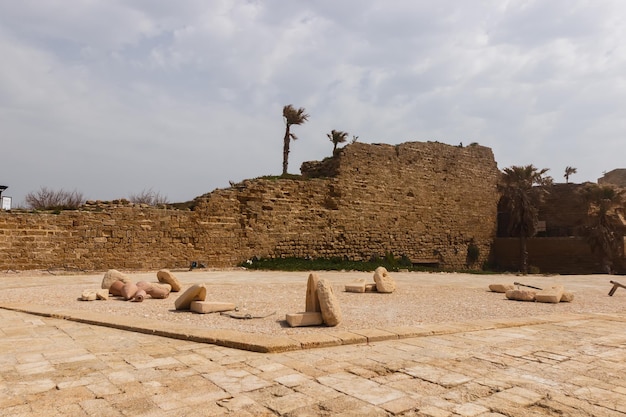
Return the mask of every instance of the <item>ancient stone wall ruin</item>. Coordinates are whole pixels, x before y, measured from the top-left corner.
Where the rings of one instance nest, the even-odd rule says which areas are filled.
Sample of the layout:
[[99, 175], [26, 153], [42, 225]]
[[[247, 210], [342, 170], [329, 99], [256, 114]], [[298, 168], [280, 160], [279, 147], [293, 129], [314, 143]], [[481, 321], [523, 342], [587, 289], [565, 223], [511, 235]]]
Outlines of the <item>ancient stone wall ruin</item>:
[[478, 247], [479, 257], [470, 267], [479, 267], [486, 260], [495, 234], [497, 198], [496, 185], [498, 171], [491, 149], [476, 145], [459, 147], [433, 142], [411, 142], [398, 145], [354, 143], [342, 149], [335, 158], [303, 165], [303, 179], [262, 179], [250, 180], [199, 197], [194, 211], [162, 209], [128, 205], [109, 205], [96, 210], [63, 211], [58, 214], [5, 212], [0, 213], [0, 269], [74, 268], [87, 270], [118, 269], [147, 269], [186, 267], [194, 260], [212, 267], [232, 266], [252, 257], [338, 257], [356, 260], [365, 260], [390, 253], [396, 256], [404, 255], [415, 263], [437, 264], [445, 268], [463, 268], [468, 266], [468, 246]]
[[626, 188], [626, 169], [615, 169], [611, 171], [604, 173], [603, 177], [598, 179], [598, 184], [605, 185], [612, 185], [617, 186], [622, 188]]

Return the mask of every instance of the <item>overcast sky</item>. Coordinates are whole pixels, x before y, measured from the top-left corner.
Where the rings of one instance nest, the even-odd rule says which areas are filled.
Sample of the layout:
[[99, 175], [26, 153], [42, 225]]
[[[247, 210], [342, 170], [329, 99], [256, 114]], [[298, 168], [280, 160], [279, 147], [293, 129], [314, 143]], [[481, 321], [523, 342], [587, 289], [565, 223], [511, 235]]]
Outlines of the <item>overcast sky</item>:
[[529, 164], [548, 169], [557, 182], [562, 182], [566, 165], [578, 168], [571, 182], [595, 181], [606, 171], [626, 167], [626, 4], [623, 0], [407, 0], [403, 1], [357, 0], [0, 0], [0, 184], [10, 186], [3, 195], [13, 197], [13, 207], [23, 203], [25, 194], [44, 187], [82, 192], [87, 199], [111, 200], [153, 189], [171, 202], [184, 201], [244, 179], [282, 173], [283, 105], [306, 108], [310, 122], [292, 129], [299, 139], [291, 144], [289, 173], [298, 173], [302, 161], [322, 159], [332, 154], [332, 144], [325, 135], [333, 128], [359, 137], [359, 142], [396, 144], [411, 141], [437, 141], [454, 145], [476, 143], [492, 148], [499, 168]]

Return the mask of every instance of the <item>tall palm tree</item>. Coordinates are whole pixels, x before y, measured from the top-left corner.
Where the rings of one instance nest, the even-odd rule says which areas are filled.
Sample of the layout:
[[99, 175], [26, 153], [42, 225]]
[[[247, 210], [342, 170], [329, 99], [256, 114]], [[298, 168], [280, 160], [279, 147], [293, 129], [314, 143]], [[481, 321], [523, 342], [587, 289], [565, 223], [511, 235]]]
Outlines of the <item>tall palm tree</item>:
[[348, 134], [347, 132], [339, 131], [333, 129], [327, 136], [333, 144], [333, 155], [337, 154], [336, 153], [338, 144], [343, 143], [347, 141]]
[[619, 249], [619, 241], [616, 229], [616, 223], [611, 215], [615, 210], [623, 204], [624, 190], [619, 190], [610, 186], [602, 186], [595, 184], [589, 184], [583, 190], [583, 194], [588, 206], [589, 223], [587, 227], [587, 240], [593, 252], [598, 254], [602, 265], [602, 269], [607, 273], [611, 273], [613, 261]]
[[569, 177], [572, 175], [577, 173], [577, 169], [573, 167], [569, 166], [568, 165], [565, 169], [565, 173], [564, 176], [566, 180], [566, 183], [569, 183]]
[[290, 104], [283, 107], [283, 116], [286, 127], [284, 138], [283, 151], [283, 175], [287, 175], [288, 160], [290, 144], [290, 140], [297, 140], [297, 136], [289, 131], [292, 125], [300, 125], [306, 122], [309, 118], [309, 114], [306, 114], [304, 108], [296, 109]]
[[538, 218], [538, 204], [546, 188], [537, 189], [534, 187], [552, 184], [552, 178], [545, 175], [548, 169], [539, 170], [531, 164], [526, 166], [513, 166], [504, 169], [498, 186], [510, 215], [509, 234], [520, 237], [520, 256], [521, 272], [525, 274], [528, 272], [528, 262], [527, 239], [535, 235]]

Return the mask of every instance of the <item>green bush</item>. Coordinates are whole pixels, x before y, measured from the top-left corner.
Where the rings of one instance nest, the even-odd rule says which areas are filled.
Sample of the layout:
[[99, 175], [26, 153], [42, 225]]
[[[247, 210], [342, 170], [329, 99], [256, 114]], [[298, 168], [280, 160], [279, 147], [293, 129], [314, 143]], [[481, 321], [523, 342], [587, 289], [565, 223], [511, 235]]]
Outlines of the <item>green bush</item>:
[[288, 257], [289, 258], [254, 258], [241, 263], [240, 266], [248, 269], [265, 270], [300, 271], [323, 270], [331, 270], [338, 271], [345, 270], [370, 272], [374, 270], [381, 265], [391, 272], [397, 272], [400, 268], [412, 271], [436, 271], [436, 268], [418, 267], [414, 267], [406, 256], [400, 258], [400, 262], [387, 253], [384, 259], [374, 256], [368, 261], [352, 261], [338, 257], [328, 258], [308, 259]]

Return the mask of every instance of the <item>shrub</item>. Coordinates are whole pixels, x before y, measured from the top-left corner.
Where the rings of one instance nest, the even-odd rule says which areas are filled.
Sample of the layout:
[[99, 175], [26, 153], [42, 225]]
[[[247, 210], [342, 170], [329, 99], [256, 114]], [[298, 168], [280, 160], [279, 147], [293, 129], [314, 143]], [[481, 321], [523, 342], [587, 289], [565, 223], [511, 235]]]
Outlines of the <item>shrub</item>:
[[129, 197], [129, 201], [136, 204], [146, 204], [151, 206], [155, 206], [164, 204], [168, 204], [168, 198], [160, 193], [156, 192], [151, 189], [144, 190], [138, 194], [131, 194]]
[[25, 197], [25, 201], [28, 208], [35, 210], [54, 210], [56, 211], [72, 209], [76, 209], [85, 203], [85, 199], [82, 193], [75, 190], [70, 192], [62, 189], [60, 190], [53, 190], [46, 187], [41, 187], [41, 189], [35, 192], [28, 193]]

